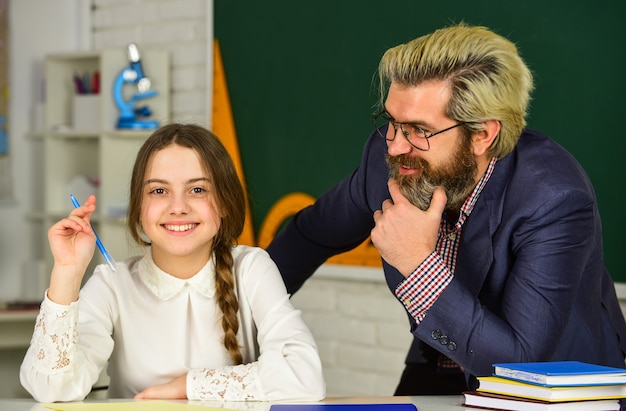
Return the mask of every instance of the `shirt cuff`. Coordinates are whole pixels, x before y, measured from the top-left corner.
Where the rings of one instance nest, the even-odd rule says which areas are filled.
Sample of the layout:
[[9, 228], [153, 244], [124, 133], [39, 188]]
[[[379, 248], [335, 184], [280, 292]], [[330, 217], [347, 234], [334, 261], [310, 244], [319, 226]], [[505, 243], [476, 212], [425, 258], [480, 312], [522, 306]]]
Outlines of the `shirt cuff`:
[[60, 304], [53, 301], [48, 298], [48, 289], [46, 289], [42, 303], [41, 308], [46, 310], [46, 312], [51, 313], [56, 313], [61, 316], [67, 315], [68, 312], [78, 312], [78, 300], [70, 303], [69, 305]]
[[38, 369], [47, 372], [58, 372], [72, 364], [77, 345], [78, 339], [77, 325], [78, 319], [78, 302], [74, 302], [69, 305], [64, 305], [58, 304], [48, 299], [46, 291], [46, 295], [41, 305], [41, 309], [37, 318], [31, 344], [37, 353], [35, 365]]
[[187, 396], [189, 400], [207, 400], [236, 401], [265, 400], [258, 384], [258, 362], [247, 364], [242, 364], [235, 366], [230, 366], [214, 369], [198, 369], [188, 371], [186, 382]]
[[437, 252], [433, 252], [403, 281], [399, 284], [395, 291], [395, 295], [405, 307], [408, 312], [418, 324], [425, 318], [427, 312], [454, 277]]

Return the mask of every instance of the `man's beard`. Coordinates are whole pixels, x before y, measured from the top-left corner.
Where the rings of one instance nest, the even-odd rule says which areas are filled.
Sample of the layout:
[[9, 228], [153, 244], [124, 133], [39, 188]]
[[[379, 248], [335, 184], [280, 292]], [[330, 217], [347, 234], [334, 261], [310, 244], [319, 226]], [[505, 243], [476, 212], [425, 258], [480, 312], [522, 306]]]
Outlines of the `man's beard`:
[[[446, 163], [436, 168], [432, 168], [426, 160], [406, 155], [394, 156], [387, 155], [387, 161], [390, 171], [390, 176], [396, 180], [402, 193], [412, 204], [425, 211], [429, 208], [432, 196], [436, 187], [440, 186], [444, 188], [447, 198], [446, 209], [458, 211], [474, 187], [477, 168], [477, 163], [471, 151], [469, 141], [464, 140], [452, 158]], [[418, 175], [404, 175], [399, 172], [401, 166], [418, 169]]]

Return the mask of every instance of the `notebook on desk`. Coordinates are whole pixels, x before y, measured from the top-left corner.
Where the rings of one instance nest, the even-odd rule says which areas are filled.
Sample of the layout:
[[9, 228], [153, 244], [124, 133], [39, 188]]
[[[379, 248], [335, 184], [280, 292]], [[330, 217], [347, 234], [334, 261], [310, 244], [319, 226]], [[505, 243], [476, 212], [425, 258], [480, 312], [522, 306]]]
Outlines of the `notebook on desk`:
[[340, 404], [329, 403], [325, 404], [275, 404], [271, 406], [270, 411], [417, 411], [417, 407], [413, 404], [405, 403], [369, 404]]

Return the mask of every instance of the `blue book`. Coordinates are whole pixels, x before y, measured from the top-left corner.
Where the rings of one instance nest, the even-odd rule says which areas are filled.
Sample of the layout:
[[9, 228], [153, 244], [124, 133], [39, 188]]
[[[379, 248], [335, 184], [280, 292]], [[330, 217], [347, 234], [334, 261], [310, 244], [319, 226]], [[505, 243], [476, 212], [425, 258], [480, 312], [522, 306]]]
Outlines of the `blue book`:
[[556, 361], [554, 362], [499, 363], [494, 364], [494, 376], [507, 378], [519, 381], [535, 384], [549, 386], [573, 386], [626, 384], [626, 369], [611, 367], [576, 361]]
[[272, 404], [269, 411], [417, 411], [417, 407], [413, 404], [405, 403], [375, 404], [351, 404], [329, 403], [320, 403], [316, 404]]

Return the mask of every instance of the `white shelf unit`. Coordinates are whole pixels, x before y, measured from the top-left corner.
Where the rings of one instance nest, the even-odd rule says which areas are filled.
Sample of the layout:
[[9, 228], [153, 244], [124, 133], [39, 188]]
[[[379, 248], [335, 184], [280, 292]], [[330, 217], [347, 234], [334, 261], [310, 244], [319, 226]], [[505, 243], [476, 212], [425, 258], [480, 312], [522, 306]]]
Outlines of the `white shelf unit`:
[[[102, 242], [114, 259], [120, 261], [136, 253], [127, 236], [125, 226], [125, 213], [119, 211], [127, 208], [130, 176], [137, 151], [143, 142], [154, 130], [115, 129], [119, 113], [113, 97], [113, 85], [116, 78], [130, 63], [125, 49], [88, 52], [53, 54], [45, 57], [46, 94], [44, 142], [44, 172], [43, 181], [44, 193], [43, 210], [36, 210], [30, 215], [31, 219], [41, 219], [46, 232], [41, 234], [45, 244], [43, 257], [48, 273], [52, 266], [52, 259], [47, 242], [47, 229], [58, 220], [68, 215], [72, 208], [68, 184], [77, 177], [84, 176], [98, 179], [100, 183], [97, 189], [97, 209], [92, 219], [92, 223]], [[168, 53], [160, 50], [144, 50], [140, 48], [141, 60], [145, 75], [150, 78], [153, 90], [157, 91], [156, 96], [136, 101], [138, 106], [148, 106], [152, 112], [150, 119], [165, 123], [170, 117], [170, 70]], [[91, 127], [73, 128], [73, 110], [75, 87], [73, 80], [74, 74], [91, 73], [100, 72], [99, 110]], [[126, 101], [139, 90], [132, 84], [126, 84], [123, 88], [124, 97]], [[91, 273], [95, 264], [104, 263], [103, 259], [97, 248], [87, 276]], [[78, 197], [81, 203], [87, 199]]]

